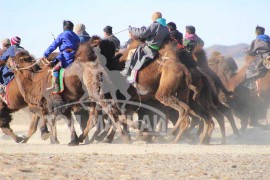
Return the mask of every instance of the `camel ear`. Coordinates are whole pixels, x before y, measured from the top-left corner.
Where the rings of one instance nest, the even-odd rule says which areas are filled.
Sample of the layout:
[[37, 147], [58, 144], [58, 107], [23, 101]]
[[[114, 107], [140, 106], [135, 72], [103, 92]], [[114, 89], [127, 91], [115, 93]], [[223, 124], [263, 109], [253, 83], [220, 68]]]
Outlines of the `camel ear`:
[[94, 53], [92, 53], [89, 58], [90, 58], [90, 61], [95, 61], [97, 59], [97, 55]]
[[22, 61], [24, 60], [24, 57], [20, 57], [19, 60]]

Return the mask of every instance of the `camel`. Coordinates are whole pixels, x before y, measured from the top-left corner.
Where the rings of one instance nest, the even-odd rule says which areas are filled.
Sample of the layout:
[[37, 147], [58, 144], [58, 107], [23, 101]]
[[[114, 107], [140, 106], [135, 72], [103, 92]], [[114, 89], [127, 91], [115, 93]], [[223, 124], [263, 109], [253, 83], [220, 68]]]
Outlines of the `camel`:
[[[13, 138], [15, 142], [19, 143], [20, 142], [26, 143], [35, 132], [36, 132], [38, 123], [40, 119], [42, 113], [38, 112], [36, 112], [36, 109], [32, 108], [29, 105], [30, 111], [34, 111], [32, 117], [32, 121], [31, 121], [27, 135], [26, 135], [22, 137], [17, 136], [10, 127], [10, 123], [12, 119], [11, 115], [10, 114], [15, 112], [23, 108], [27, 107], [28, 104], [25, 101], [20, 91], [16, 80], [14, 78], [9, 84], [7, 90], [9, 91], [5, 93], [9, 94], [8, 95], [8, 104], [1, 100], [0, 103], [0, 126], [3, 132]], [[40, 128], [41, 132], [41, 138], [44, 140], [48, 139], [49, 135], [49, 134], [45, 121], [41, 121], [43, 122]], [[56, 55], [57, 54], [53, 53], [48, 57], [48, 60], [53, 60]]]
[[[142, 100], [146, 100], [150, 98], [154, 98], [164, 105], [170, 107], [174, 109], [179, 112], [179, 117], [176, 128], [181, 128], [175, 140], [176, 143], [182, 135], [186, 130], [189, 124], [188, 114], [190, 113], [196, 116], [201, 116], [204, 123], [204, 130], [200, 142], [202, 144], [209, 144], [210, 139], [214, 126], [212, 119], [208, 112], [201, 106], [197, 103], [195, 108], [190, 108], [186, 101], [192, 95], [193, 99], [195, 99], [197, 91], [195, 87], [191, 83], [191, 79], [190, 74], [186, 67], [180, 63], [176, 56], [175, 52], [172, 49], [171, 44], [166, 43], [159, 51], [159, 55], [156, 60], [152, 61], [139, 71], [136, 86], [136, 88], [139, 93], [144, 92], [141, 95]], [[117, 55], [114, 59], [112, 56], [108, 58], [105, 52], [112, 47], [109, 41], [101, 40], [99, 45], [101, 52], [107, 59], [107, 65], [113, 65], [113, 69], [122, 69], [119, 66], [123, 65], [128, 55], [128, 51], [138, 46], [138, 42], [135, 41], [129, 48], [120, 58]], [[179, 101], [178, 95], [184, 87], [186, 93], [184, 93], [185, 101]], [[132, 95], [133, 98], [137, 95]], [[88, 44], [89, 48], [92, 46]], [[87, 53], [82, 51], [80, 53]], [[112, 55], [113, 50], [110, 54]], [[192, 93], [188, 92], [192, 91]]]
[[[8, 92], [8, 104], [2, 101], [0, 101], [0, 126], [3, 132], [4, 133], [13, 138], [16, 143], [20, 143], [21, 142], [26, 143], [30, 138], [36, 131], [37, 129], [37, 125], [39, 121], [40, 117], [37, 113], [33, 113], [31, 122], [27, 135], [23, 137], [21, 137], [15, 134], [10, 126], [10, 123], [12, 119], [12, 117], [10, 114], [15, 112], [23, 108], [27, 107], [27, 103], [24, 100], [19, 90], [17, 83], [15, 79], [14, 79], [10, 82]], [[43, 140], [47, 140], [49, 136], [46, 124], [41, 125], [41, 136]]]
[[74, 66], [69, 68], [64, 79], [65, 89], [63, 93], [61, 94], [52, 95], [51, 91], [46, 88], [51, 86], [51, 68], [48, 66], [43, 67], [42, 69], [36, 68], [37, 63], [31, 55], [26, 51], [21, 51], [16, 54], [14, 58], [8, 60], [8, 62], [13, 69], [18, 86], [21, 93], [25, 101], [32, 107], [43, 112], [43, 116], [48, 115], [51, 115], [46, 117], [50, 120], [52, 128], [51, 131], [51, 143], [58, 143], [56, 131], [55, 121], [55, 117], [59, 115], [64, 115], [71, 133], [71, 142], [67, 145], [77, 145], [79, 144], [77, 135], [76, 134], [74, 126], [74, 120], [71, 113], [71, 110], [77, 113], [81, 110], [81, 105], [77, 103], [71, 106], [64, 106], [62, 99], [67, 104], [75, 102], [81, 98], [85, 93], [82, 87], [82, 83], [76, 73], [78, 69]]
[[[220, 99], [231, 107], [234, 113], [241, 121], [241, 131], [245, 131], [247, 129], [248, 123], [252, 126], [263, 128], [266, 127], [256, 122], [260, 119], [266, 119], [268, 103], [267, 105], [267, 97], [264, 95], [265, 98], [258, 98], [257, 95], [253, 96], [249, 89], [244, 86], [244, 82], [246, 69], [248, 65], [244, 66], [241, 70], [237, 72], [238, 68], [233, 58], [222, 56], [219, 52], [215, 52], [209, 60], [209, 65], [213, 71], [215, 71], [220, 78], [227, 89], [231, 89], [234, 93], [232, 98], [226, 99], [222, 93], [220, 93]], [[252, 61], [253, 57], [247, 55], [246, 60], [247, 64]]]
[[[239, 133], [237, 128], [235, 122], [232, 112], [229, 107], [228, 107], [221, 103], [218, 97], [219, 92], [223, 92], [227, 94], [231, 94], [230, 93], [222, 83], [218, 76], [209, 68], [204, 50], [200, 48], [195, 48], [193, 54], [193, 58], [196, 62], [196, 65], [192, 65], [191, 68], [195, 68], [199, 70], [203, 77], [206, 77], [210, 83], [210, 85], [212, 88], [212, 94], [211, 96], [212, 100], [216, 107], [208, 107], [208, 111], [213, 115], [218, 122], [220, 126], [221, 129], [222, 139], [221, 143], [224, 144], [226, 143], [226, 138], [224, 116], [226, 116], [230, 123], [234, 133], [238, 135]], [[192, 62], [192, 59], [188, 60], [183, 64], [186, 64]], [[199, 123], [193, 123], [191, 127], [189, 128], [191, 129]], [[204, 103], [204, 100], [201, 102]], [[196, 78], [197, 80], [200, 78]]]
[[251, 126], [259, 127], [264, 129], [266, 127], [258, 123], [258, 119], [266, 119], [267, 115], [267, 111], [269, 107], [270, 103], [270, 95], [269, 91], [270, 89], [269, 82], [270, 74], [269, 69], [265, 74], [261, 76], [256, 78], [256, 82], [258, 90], [254, 94], [254, 90], [250, 90], [244, 85], [245, 81], [245, 74], [248, 67], [249, 63], [257, 57], [246, 55], [246, 64], [229, 80], [228, 84], [229, 90], [234, 91], [234, 95], [229, 103], [233, 108], [235, 113], [241, 120], [241, 131], [245, 131], [247, 128], [249, 120]]

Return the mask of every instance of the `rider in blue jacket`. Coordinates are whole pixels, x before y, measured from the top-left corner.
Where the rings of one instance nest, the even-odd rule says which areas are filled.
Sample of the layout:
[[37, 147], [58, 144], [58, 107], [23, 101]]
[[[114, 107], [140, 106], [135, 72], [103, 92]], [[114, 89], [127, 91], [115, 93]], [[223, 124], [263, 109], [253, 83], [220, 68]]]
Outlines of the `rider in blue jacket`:
[[14, 78], [14, 74], [6, 65], [6, 61], [7, 61], [9, 57], [14, 57], [18, 51], [23, 50], [24, 48], [20, 46], [21, 39], [19, 37], [15, 36], [16, 37], [11, 38], [10, 43], [11, 41], [11, 46], [8, 47], [4, 52], [0, 58], [0, 70], [1, 74], [0, 79], [1, 88], [0, 89], [0, 93], [4, 93], [3, 90], [3, 86], [5, 86]]
[[56, 58], [52, 61], [52, 65], [54, 66], [53, 70], [54, 78], [54, 89], [53, 93], [57, 93], [60, 91], [59, 72], [61, 68], [65, 68], [71, 64], [74, 61], [75, 55], [80, 43], [80, 39], [79, 38], [73, 31], [74, 24], [70, 21], [64, 21], [63, 26], [64, 32], [59, 35], [58, 36], [55, 40], [48, 48], [44, 53], [44, 57], [47, 58], [58, 46], [60, 51], [60, 52]]

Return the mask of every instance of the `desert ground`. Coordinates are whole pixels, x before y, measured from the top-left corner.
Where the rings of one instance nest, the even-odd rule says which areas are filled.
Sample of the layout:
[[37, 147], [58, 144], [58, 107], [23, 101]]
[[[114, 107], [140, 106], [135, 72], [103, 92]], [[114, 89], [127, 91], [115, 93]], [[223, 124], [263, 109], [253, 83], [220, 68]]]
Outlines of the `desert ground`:
[[[0, 136], [0, 179], [227, 179], [270, 179], [270, 131], [249, 127], [247, 131], [239, 136], [233, 135], [229, 123], [226, 121], [227, 141], [227, 145], [220, 145], [221, 137], [219, 127], [217, 123], [211, 141], [211, 145], [203, 145], [191, 144], [187, 139], [178, 144], [159, 142], [148, 144], [143, 141], [137, 141], [132, 136], [133, 144], [122, 144], [120, 140], [116, 139], [112, 144], [96, 143], [85, 145], [84, 144], [74, 147], [68, 147], [69, 137], [69, 131], [63, 120], [58, 122], [58, 135], [60, 144], [51, 146], [49, 140], [45, 141], [41, 140], [39, 131], [31, 138], [27, 144], [17, 144], [9, 137], [1, 133]], [[13, 115], [14, 119], [11, 125], [14, 131], [20, 135], [26, 134], [30, 118], [27, 110], [21, 110]], [[76, 128], [78, 134], [81, 132], [77, 123]], [[239, 128], [239, 120], [237, 124]]]

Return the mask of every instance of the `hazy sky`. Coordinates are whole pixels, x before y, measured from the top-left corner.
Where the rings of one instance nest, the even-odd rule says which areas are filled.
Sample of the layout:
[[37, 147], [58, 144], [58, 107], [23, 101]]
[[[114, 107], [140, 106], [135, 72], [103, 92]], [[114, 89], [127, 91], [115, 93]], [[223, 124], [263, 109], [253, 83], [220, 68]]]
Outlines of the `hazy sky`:
[[[41, 57], [43, 53], [52, 42], [53, 38], [51, 32], [56, 36], [62, 32], [62, 24], [63, 20], [71, 20], [74, 24], [83, 23], [86, 25], [86, 31], [91, 35], [97, 34], [103, 36], [103, 28], [107, 25], [112, 25], [114, 33], [132, 26], [148, 26], [151, 22], [151, 16], [153, 12], [158, 11], [162, 12], [163, 16], [168, 22], [173, 21], [177, 24], [179, 31], [184, 32], [185, 25], [195, 25], [197, 34], [205, 41], [205, 48], [215, 44], [228, 45], [234, 45], [240, 43], [250, 43], [255, 36], [254, 30], [257, 24], [266, 27], [266, 34], [270, 33], [270, 0], [184, 0], [136, 0], [132, 1], [124, 0], [97, 0], [99, 1], [88, 0], [0, 0], [0, 21], [1, 27], [0, 40], [18, 35], [22, 40], [21, 45], [37, 57]], [[124, 32], [116, 35], [123, 44], [128, 38], [128, 33]]]

